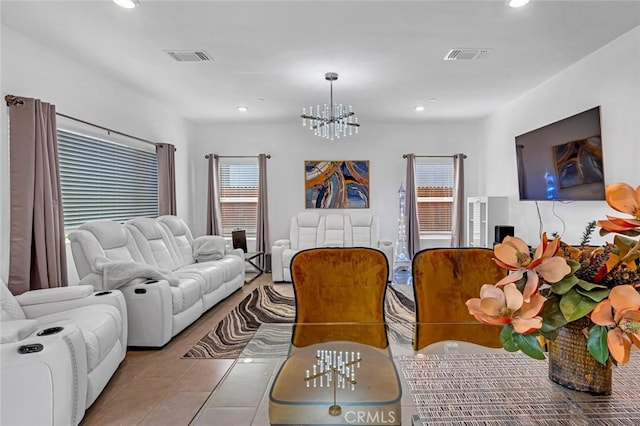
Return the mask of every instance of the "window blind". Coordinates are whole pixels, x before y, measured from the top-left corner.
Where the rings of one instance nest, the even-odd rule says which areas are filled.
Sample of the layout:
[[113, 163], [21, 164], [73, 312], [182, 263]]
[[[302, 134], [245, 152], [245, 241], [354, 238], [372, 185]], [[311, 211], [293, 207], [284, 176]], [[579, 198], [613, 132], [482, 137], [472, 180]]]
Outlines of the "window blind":
[[157, 161], [155, 152], [150, 152], [83, 135], [58, 129], [58, 153], [60, 165], [62, 196], [65, 228], [70, 229], [75, 228], [86, 222], [94, 220], [104, 220], [125, 221], [133, 217], [156, 217], [158, 213], [158, 200]]
[[416, 158], [416, 180], [419, 228], [421, 233], [450, 233], [452, 226], [453, 188], [454, 183], [453, 158], [432, 158]]
[[256, 237], [259, 175], [257, 158], [224, 157], [219, 159], [218, 171], [219, 175], [222, 230], [222, 236], [231, 236], [231, 232], [236, 229], [244, 229], [247, 237]]

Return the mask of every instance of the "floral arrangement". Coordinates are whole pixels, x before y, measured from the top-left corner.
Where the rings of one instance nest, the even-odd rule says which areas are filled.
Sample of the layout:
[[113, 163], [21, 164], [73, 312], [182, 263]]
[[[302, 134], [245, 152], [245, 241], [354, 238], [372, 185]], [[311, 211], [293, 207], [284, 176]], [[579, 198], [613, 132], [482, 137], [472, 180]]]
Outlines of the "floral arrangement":
[[560, 327], [584, 317], [589, 317], [593, 324], [584, 330], [587, 340], [587, 347], [592, 357], [604, 366], [610, 358], [616, 365], [628, 362], [632, 345], [640, 348], [640, 247], [640, 241], [629, 237], [640, 236], [640, 185], [635, 190], [626, 183], [616, 183], [606, 187], [606, 200], [611, 208], [632, 216], [628, 218], [607, 216], [607, 220], [597, 221], [601, 235], [616, 233], [613, 242], [597, 248], [586, 247], [590, 233], [595, 227], [590, 223], [583, 239], [583, 245], [577, 248], [566, 245], [557, 237], [550, 241], [544, 233], [541, 243], [531, 256], [528, 245], [518, 237], [507, 237], [494, 248], [494, 262], [511, 272], [496, 284], [483, 284], [479, 297], [467, 300], [466, 305], [471, 315], [484, 324], [504, 325], [500, 338], [504, 348], [509, 351], [520, 351], [534, 358], [545, 359], [539, 336], [554, 340]]

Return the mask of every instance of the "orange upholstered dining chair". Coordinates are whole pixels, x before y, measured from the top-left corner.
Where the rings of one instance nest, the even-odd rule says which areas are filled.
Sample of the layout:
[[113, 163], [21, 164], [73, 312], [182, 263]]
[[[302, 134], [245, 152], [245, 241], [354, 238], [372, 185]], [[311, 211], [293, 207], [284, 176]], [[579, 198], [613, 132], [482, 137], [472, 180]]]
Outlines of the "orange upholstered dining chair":
[[[388, 343], [384, 318], [384, 302], [389, 265], [384, 252], [370, 248], [315, 248], [296, 253], [291, 262], [291, 270], [296, 306], [296, 317], [292, 340], [293, 345], [300, 347], [323, 342], [342, 340], [366, 344], [379, 348], [386, 348]], [[346, 323], [358, 325], [349, 327]]]
[[419, 350], [433, 343], [450, 340], [468, 342], [487, 347], [498, 348], [502, 346], [499, 337], [502, 326], [491, 326], [478, 323], [469, 313], [465, 303], [470, 298], [478, 297], [482, 284], [494, 284], [507, 275], [507, 270], [500, 267], [493, 261], [493, 251], [486, 248], [438, 248], [422, 250], [414, 255], [412, 268], [413, 284], [416, 306], [416, 326], [414, 338], [414, 349]]

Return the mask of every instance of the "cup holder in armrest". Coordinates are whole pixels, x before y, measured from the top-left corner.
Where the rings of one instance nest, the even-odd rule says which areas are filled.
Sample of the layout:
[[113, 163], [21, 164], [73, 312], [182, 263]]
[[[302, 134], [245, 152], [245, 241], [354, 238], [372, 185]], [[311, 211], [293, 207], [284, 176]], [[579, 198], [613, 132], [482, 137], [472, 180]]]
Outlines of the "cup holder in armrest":
[[103, 292], [99, 292], [94, 295], [96, 296], [100, 296], [107, 295], [113, 293], [110, 291], [101, 291]]
[[144, 284], [153, 284], [158, 283], [158, 280], [153, 279], [149, 279], [149, 280], [144, 281]]
[[37, 333], [38, 336], [46, 336], [54, 334], [61, 332], [64, 328], [59, 326], [55, 327], [52, 327], [42, 330]]

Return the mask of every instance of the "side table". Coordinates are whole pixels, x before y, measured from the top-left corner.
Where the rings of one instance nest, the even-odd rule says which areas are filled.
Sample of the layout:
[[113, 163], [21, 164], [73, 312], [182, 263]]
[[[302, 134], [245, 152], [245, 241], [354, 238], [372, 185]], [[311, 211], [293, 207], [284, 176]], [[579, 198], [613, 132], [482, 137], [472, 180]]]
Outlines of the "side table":
[[256, 273], [252, 273], [249, 278], [245, 277], [245, 284], [250, 283], [256, 279], [265, 272], [258, 264], [256, 264], [253, 260], [258, 258], [264, 255], [264, 252], [260, 251], [256, 251], [252, 252], [244, 252], [244, 260], [250, 265], [257, 270]]

